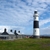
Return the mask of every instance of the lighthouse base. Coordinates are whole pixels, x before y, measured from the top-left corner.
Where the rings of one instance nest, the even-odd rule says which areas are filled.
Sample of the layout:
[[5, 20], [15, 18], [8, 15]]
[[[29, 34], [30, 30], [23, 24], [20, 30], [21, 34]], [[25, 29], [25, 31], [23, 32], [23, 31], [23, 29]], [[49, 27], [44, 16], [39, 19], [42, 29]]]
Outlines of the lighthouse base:
[[33, 36], [33, 38], [40, 38], [40, 36]]

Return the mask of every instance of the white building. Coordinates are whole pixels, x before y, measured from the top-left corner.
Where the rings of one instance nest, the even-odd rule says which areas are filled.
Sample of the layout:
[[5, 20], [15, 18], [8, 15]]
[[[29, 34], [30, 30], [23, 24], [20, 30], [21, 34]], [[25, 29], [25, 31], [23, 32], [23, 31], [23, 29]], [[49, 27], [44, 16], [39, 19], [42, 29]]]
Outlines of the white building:
[[12, 40], [16, 39], [16, 38], [15, 34], [10, 34], [6, 32], [6, 30], [5, 28], [3, 33], [0, 33], [0, 39], [5, 40]]
[[0, 39], [3, 40], [12, 40], [25, 38], [30, 36], [26, 35], [22, 35], [19, 30], [17, 34], [15, 29], [14, 34], [11, 30], [8, 34], [5, 28], [3, 33], [0, 33]]

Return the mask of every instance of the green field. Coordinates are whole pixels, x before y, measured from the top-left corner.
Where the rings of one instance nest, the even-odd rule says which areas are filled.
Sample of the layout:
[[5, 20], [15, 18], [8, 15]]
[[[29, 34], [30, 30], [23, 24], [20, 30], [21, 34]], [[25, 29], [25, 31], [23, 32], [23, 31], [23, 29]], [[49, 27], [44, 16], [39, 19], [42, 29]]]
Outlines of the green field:
[[12, 41], [0, 40], [0, 50], [50, 50], [50, 39], [31, 39], [27, 38], [29, 39], [19, 39]]

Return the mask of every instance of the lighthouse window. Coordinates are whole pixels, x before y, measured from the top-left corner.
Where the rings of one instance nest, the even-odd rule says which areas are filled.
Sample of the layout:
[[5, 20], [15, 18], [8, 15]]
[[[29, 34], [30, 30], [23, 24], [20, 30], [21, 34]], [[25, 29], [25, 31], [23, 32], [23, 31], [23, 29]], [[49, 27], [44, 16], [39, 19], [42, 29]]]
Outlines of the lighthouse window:
[[35, 18], [36, 20], [36, 17]]
[[35, 31], [36, 33], [36, 30]]

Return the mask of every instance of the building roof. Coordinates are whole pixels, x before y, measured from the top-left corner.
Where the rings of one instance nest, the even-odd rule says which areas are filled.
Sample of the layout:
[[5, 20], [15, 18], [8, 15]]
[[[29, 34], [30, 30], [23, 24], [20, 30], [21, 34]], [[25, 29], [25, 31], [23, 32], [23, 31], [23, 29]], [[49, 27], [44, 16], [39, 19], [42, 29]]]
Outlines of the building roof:
[[10, 35], [6, 32], [4, 32], [0, 35]]

